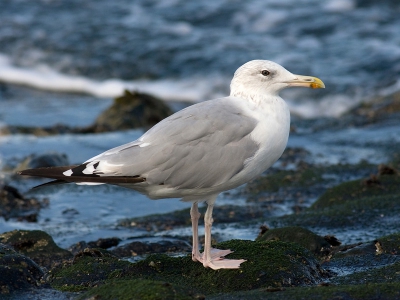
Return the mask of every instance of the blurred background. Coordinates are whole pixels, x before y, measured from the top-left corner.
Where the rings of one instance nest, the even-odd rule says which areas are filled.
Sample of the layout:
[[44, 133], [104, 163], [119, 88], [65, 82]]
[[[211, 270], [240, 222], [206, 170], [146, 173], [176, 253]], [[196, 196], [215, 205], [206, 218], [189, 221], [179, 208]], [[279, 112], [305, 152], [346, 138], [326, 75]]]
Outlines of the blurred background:
[[[325, 90], [291, 89], [282, 93], [293, 113], [294, 125], [299, 124], [289, 142], [289, 147], [302, 147], [311, 153], [315, 163], [357, 163], [363, 159], [377, 164], [390, 158], [378, 145], [400, 145], [399, 126], [393, 121], [389, 127], [350, 127], [340, 121], [342, 116], [378, 97], [384, 97], [400, 91], [400, 3], [396, 0], [371, 1], [367, 0], [261, 0], [257, 1], [225, 0], [188, 1], [184, 0], [116, 0], [55, 1], [49, 0], [1, 0], [0, 5], [0, 128], [24, 126], [87, 126], [126, 89], [149, 93], [172, 104], [197, 102], [228, 94], [230, 81], [235, 70], [242, 64], [253, 59], [266, 59], [275, 61], [294, 73], [320, 77], [326, 84]], [[63, 247], [83, 239], [89, 240], [111, 235], [132, 236], [130, 231], [115, 231], [117, 221], [123, 218], [170, 211], [188, 206], [177, 201], [150, 201], [135, 192], [107, 186], [97, 187], [68, 186], [38, 190], [27, 195], [49, 198], [49, 204], [40, 211], [34, 223], [12, 219], [0, 221], [0, 232], [17, 228], [36, 228], [48, 230]], [[140, 137], [143, 129], [95, 134], [36, 135], [13, 131], [0, 135], [0, 182], [15, 186], [24, 193], [41, 180], [22, 180], [13, 175], [17, 166], [28, 156], [56, 152], [70, 163], [79, 163], [105, 150]], [[280, 205], [276, 207], [277, 214], [292, 213], [291, 206]], [[257, 232], [243, 230], [243, 237], [254, 238]], [[317, 123], [328, 119], [337, 126], [328, 134], [330, 123]], [[225, 196], [222, 203], [241, 202]]]
[[[289, 91], [288, 99], [292, 106], [292, 110], [304, 117], [337, 116], [344, 113], [359, 102], [381, 93], [386, 93], [399, 88], [400, 60], [400, 4], [394, 0], [373, 1], [363, 0], [331, 0], [249, 1], [209, 0], [198, 2], [179, 0], [154, 1], [148, 0], [122, 0], [110, 2], [105, 0], [69, 1], [54, 1], [6, 0], [0, 2], [0, 80], [2, 84], [0, 99], [3, 103], [10, 98], [6, 93], [8, 84], [18, 84], [41, 90], [62, 93], [83, 93], [98, 98], [110, 98], [120, 95], [124, 88], [133, 88], [151, 93], [167, 100], [200, 101], [229, 93], [229, 81], [234, 71], [242, 64], [253, 59], [266, 59], [275, 61], [295, 73], [320, 77], [326, 84], [327, 90], [318, 92], [303, 90]], [[8, 122], [11, 113], [1, 104], [0, 122]], [[45, 93], [40, 98], [47, 98]]]

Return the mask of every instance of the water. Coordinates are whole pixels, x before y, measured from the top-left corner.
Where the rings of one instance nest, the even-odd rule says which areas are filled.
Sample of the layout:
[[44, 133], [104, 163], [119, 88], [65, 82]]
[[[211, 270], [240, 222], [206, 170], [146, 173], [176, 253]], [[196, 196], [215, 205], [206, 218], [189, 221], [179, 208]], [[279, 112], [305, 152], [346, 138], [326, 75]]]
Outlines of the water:
[[[400, 21], [398, 17], [400, 6], [396, 1], [384, 1], [379, 3], [351, 0], [330, 0], [248, 1], [210, 0], [198, 2], [179, 0], [155, 1], [142, 0], [136, 1], [122, 0], [110, 2], [105, 0], [71, 1], [51, 1], [7, 0], [0, 3], [0, 81], [18, 83], [52, 91], [81, 92], [99, 97], [112, 97], [120, 94], [124, 87], [135, 88], [155, 94], [167, 99], [199, 101], [228, 92], [228, 85], [232, 75], [238, 66], [251, 59], [270, 59], [283, 65], [294, 73], [317, 76], [323, 79], [329, 89], [325, 91], [288, 91], [289, 99], [296, 99], [296, 105], [290, 101], [293, 109], [307, 117], [313, 117], [325, 114], [339, 115], [368, 96], [399, 88], [400, 58]], [[335, 109], [326, 110], [331, 104], [335, 104]]]
[[[338, 117], [360, 103], [378, 95], [384, 95], [400, 89], [400, 4], [396, 1], [382, 1], [376, 4], [372, 1], [340, 0], [321, 1], [317, 0], [259, 1], [208, 0], [199, 2], [179, 0], [152, 1], [146, 0], [118, 0], [56, 1], [2, 0], [0, 6], [0, 125], [49, 126], [60, 124], [75, 126], [87, 126], [126, 88], [148, 92], [169, 101], [183, 101], [196, 102], [227, 94], [232, 73], [243, 63], [252, 59], [268, 59], [278, 62], [294, 73], [317, 76], [325, 82], [326, 90], [292, 89], [283, 93], [293, 113], [303, 118]], [[50, 198], [50, 206], [42, 210], [37, 224], [0, 220], [0, 232], [17, 228], [47, 230], [64, 248], [80, 240], [90, 241], [102, 237], [118, 236], [124, 238], [142, 233], [116, 227], [118, 220], [129, 217], [168, 212], [189, 206], [176, 200], [151, 201], [133, 191], [108, 186], [84, 187], [70, 186], [30, 192], [32, 196]], [[365, 160], [375, 163], [386, 162], [389, 156], [382, 145], [400, 144], [399, 124], [349, 128], [340, 131], [300, 132], [291, 135], [288, 146], [304, 148], [312, 153], [316, 163], [335, 164], [341, 162], [354, 163]], [[71, 164], [79, 163], [107, 149], [130, 141], [140, 136], [141, 130], [90, 135], [70, 134], [60, 136], [38, 137], [27, 135], [0, 136], [0, 170], [16, 163], [32, 153], [40, 154], [53, 151], [67, 154]], [[38, 180], [14, 181], [4, 169], [0, 174], [0, 181], [5, 181], [27, 192]], [[235, 237], [254, 239], [258, 229], [245, 229], [236, 231]], [[229, 203], [231, 199], [221, 195], [217, 203]], [[233, 237], [226, 232], [225, 238]]]

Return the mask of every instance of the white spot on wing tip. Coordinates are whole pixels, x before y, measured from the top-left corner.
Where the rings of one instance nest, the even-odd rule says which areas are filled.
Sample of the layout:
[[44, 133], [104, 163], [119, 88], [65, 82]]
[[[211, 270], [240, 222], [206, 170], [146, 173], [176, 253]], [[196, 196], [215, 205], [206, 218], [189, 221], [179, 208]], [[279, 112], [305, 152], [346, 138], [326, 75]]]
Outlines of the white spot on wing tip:
[[70, 169], [68, 170], [64, 172], [63, 171], [63, 175], [67, 176], [71, 176], [73, 173], [72, 169]]
[[140, 146], [138, 147], [142, 147], [140, 148], [145, 147], [150, 145], [150, 143], [143, 143], [138, 145]]

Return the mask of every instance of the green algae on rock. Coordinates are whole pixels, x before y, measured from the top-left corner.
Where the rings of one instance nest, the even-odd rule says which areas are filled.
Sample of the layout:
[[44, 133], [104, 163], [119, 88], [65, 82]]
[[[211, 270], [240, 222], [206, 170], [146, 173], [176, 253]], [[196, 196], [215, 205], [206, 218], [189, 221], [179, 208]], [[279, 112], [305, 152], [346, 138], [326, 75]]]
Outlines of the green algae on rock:
[[3, 296], [14, 292], [38, 287], [41, 279], [44, 274], [43, 270], [33, 261], [29, 258], [18, 253], [6, 245], [0, 243], [0, 298]]
[[241, 257], [247, 261], [241, 265], [241, 269], [233, 270], [216, 270], [206, 269], [200, 264], [192, 262], [190, 256], [175, 258], [164, 255], [151, 255], [144, 260], [134, 264], [116, 276], [127, 278], [137, 278], [165, 281], [182, 286], [191, 286], [200, 293], [209, 294], [253, 289], [270, 286], [280, 287], [285, 286], [294, 286], [308, 284], [316, 284], [329, 274], [320, 267], [317, 261], [309, 251], [295, 244], [277, 241], [259, 242], [236, 240], [232, 240], [215, 245], [220, 249], [231, 249], [235, 251], [227, 257], [235, 259]]
[[322, 237], [318, 235], [307, 229], [300, 227], [284, 227], [282, 228], [271, 229], [267, 231], [261, 236], [256, 239], [258, 241], [263, 241], [278, 240], [280, 241], [296, 243], [307, 249], [317, 255], [327, 255], [331, 250], [331, 245]]
[[185, 300], [198, 299], [196, 300], [206, 299], [203, 295], [195, 293], [189, 288], [175, 285], [167, 282], [150, 280], [134, 279], [120, 280], [109, 281], [104, 284], [94, 288], [82, 295], [79, 299], [88, 299], [115, 300], [113, 299], [124, 300]]
[[74, 260], [67, 262], [52, 269], [48, 274], [47, 281], [53, 288], [63, 291], [67, 291], [74, 292], [88, 289], [102, 283], [116, 272], [117, 273], [126, 268], [131, 264], [127, 261], [123, 261], [108, 251], [103, 249], [86, 249], [74, 256]]
[[[379, 175], [366, 180], [362, 179], [346, 182], [329, 189], [308, 209], [297, 215], [295, 214], [276, 218], [270, 222], [277, 227], [287, 224], [291, 226], [301, 226], [311, 228], [324, 227], [325, 229], [354, 228], [373, 228], [378, 231], [378, 234], [391, 234], [400, 224], [400, 207], [399, 203], [400, 195], [400, 175]], [[391, 218], [391, 229], [380, 224], [387, 218]]]
[[379, 238], [375, 241], [380, 243], [381, 251], [384, 253], [396, 255], [400, 255], [400, 233], [395, 233], [390, 235]]
[[311, 207], [311, 209], [329, 208], [337, 205], [341, 205], [352, 201], [356, 201], [362, 199], [367, 200], [372, 197], [385, 197], [393, 195], [400, 195], [400, 176], [395, 175], [387, 175], [377, 176], [373, 175], [370, 179], [361, 179], [343, 183], [327, 190]]
[[7, 232], [0, 234], [0, 242], [8, 244], [14, 247], [15, 250], [22, 254], [26, 255], [40, 265], [48, 268], [64, 260], [72, 258], [72, 253], [57, 246], [51, 236], [44, 231], [36, 230], [29, 231], [27, 230], [15, 230], [13, 231]]
[[111, 106], [101, 114], [98, 117], [93, 125], [88, 127], [83, 131], [92, 132], [101, 132], [108, 131], [123, 130], [142, 127], [147, 128], [151, 127], [170, 115], [172, 114], [172, 110], [161, 100], [151, 95], [134, 91], [132, 92], [125, 90], [124, 95], [116, 98]]
[[343, 286], [326, 285], [307, 287], [286, 288], [279, 291], [272, 289], [261, 289], [243, 292], [230, 293], [226, 294], [216, 295], [206, 298], [212, 300], [240, 300], [244, 299], [261, 300], [265, 299], [272, 300], [279, 300], [283, 299], [288, 300], [297, 300], [301, 299], [318, 300], [332, 300], [336, 299], [351, 300], [384, 300], [398, 300], [400, 297], [400, 283], [371, 283], [373, 284], [361, 285], [341, 285]]
[[140, 279], [167, 282], [171, 285], [185, 287], [190, 286], [195, 293], [208, 294], [254, 289], [271, 286], [279, 287], [284, 286], [293, 286], [318, 283], [328, 276], [328, 272], [322, 269], [312, 254], [307, 250], [295, 244], [278, 241], [258, 242], [234, 240], [215, 245], [223, 250], [229, 248], [235, 251], [228, 258], [242, 257], [247, 260], [238, 270], [213, 270], [204, 268], [201, 264], [193, 262], [190, 255], [183, 257], [171, 257], [164, 254], [154, 254], [141, 261], [134, 263], [123, 261], [112, 255], [96, 256], [85, 255], [78, 258], [72, 263], [61, 265], [52, 270], [48, 280], [52, 287], [65, 291], [76, 291], [85, 290], [98, 285], [111, 282], [115, 285], [117, 280]]
[[12, 218], [20, 221], [37, 222], [37, 215], [41, 208], [48, 207], [49, 201], [48, 199], [39, 200], [35, 198], [28, 198], [23, 196], [15, 187], [8, 185], [0, 186], [0, 217], [3, 217], [6, 221]]

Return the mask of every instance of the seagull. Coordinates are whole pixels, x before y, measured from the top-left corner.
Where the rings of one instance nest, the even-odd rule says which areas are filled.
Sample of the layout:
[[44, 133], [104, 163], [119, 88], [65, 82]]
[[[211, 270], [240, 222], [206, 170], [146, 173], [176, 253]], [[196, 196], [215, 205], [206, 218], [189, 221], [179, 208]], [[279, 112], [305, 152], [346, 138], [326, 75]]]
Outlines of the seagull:
[[[211, 230], [213, 222], [212, 213], [218, 194], [244, 184], [256, 178], [277, 161], [282, 154], [287, 144], [290, 127], [290, 114], [288, 106], [278, 93], [284, 88], [295, 87], [324, 88], [324, 83], [316, 77], [295, 75], [276, 63], [266, 60], [251, 60], [237, 69], [231, 82], [229, 96], [197, 103], [179, 111], [158, 123], [136, 140], [101, 153], [80, 165], [31, 169], [18, 172], [22, 175], [36, 176], [56, 179], [46, 184], [73, 183], [90, 185], [103, 184], [110, 184], [132, 189], [144, 194], [151, 199], [178, 198], [191, 203], [190, 213], [193, 235], [192, 260], [202, 263], [204, 267], [214, 269], [237, 269], [246, 260], [240, 259], [236, 260], [224, 258], [233, 251], [211, 248]], [[203, 201], [208, 205], [204, 218], [205, 236], [204, 251], [200, 254], [198, 236], [198, 223], [200, 215], [197, 205]]]

